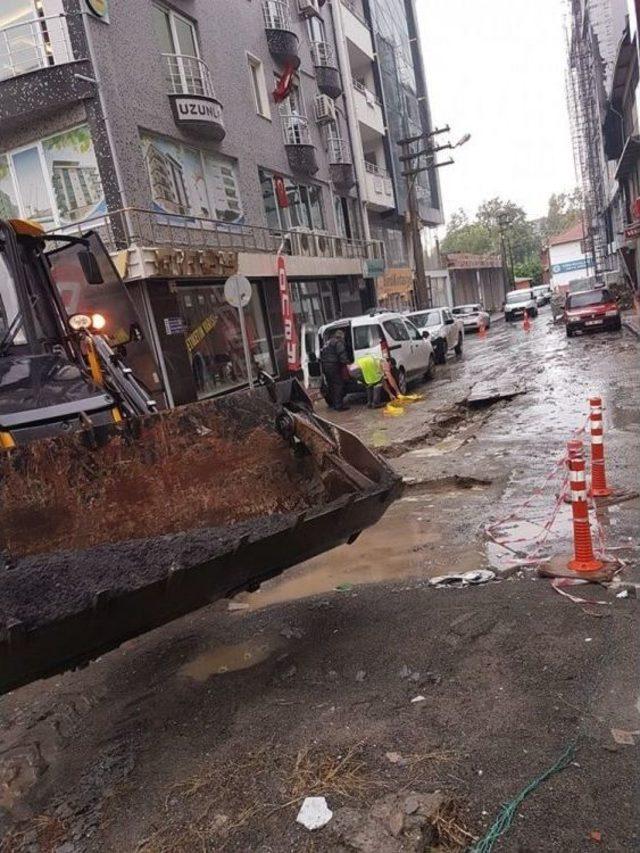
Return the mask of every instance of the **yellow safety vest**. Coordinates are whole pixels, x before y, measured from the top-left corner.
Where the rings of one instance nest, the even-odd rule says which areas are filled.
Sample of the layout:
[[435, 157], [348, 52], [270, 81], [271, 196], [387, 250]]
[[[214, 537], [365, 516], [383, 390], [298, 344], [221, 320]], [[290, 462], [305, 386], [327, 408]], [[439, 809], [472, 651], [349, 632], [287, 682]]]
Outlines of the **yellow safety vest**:
[[361, 370], [365, 384], [369, 386], [375, 385], [382, 381], [383, 375], [381, 364], [379, 359], [371, 355], [366, 355], [357, 359], [356, 363]]

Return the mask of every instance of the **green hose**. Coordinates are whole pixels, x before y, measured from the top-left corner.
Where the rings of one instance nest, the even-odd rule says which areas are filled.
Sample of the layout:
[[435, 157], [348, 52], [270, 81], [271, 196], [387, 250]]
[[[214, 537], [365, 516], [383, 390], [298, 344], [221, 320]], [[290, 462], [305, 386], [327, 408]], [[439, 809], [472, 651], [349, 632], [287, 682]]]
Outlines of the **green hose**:
[[495, 843], [510, 827], [519, 807], [526, 797], [548, 778], [554, 774], [566, 768], [575, 758], [576, 745], [574, 741], [566, 749], [557, 761], [542, 774], [530, 783], [513, 799], [503, 805], [497, 818], [483, 838], [477, 841], [468, 849], [468, 853], [491, 853]]

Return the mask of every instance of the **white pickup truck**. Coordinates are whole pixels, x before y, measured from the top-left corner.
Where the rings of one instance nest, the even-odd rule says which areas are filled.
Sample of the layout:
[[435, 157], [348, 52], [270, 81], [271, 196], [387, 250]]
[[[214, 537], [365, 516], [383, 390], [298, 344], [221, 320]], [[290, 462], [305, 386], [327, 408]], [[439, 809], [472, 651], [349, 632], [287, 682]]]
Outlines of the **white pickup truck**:
[[464, 327], [462, 320], [455, 317], [449, 307], [441, 307], [422, 311], [410, 312], [408, 317], [430, 341], [433, 348], [436, 361], [439, 365], [445, 363], [448, 351], [453, 350], [457, 356], [463, 355]]

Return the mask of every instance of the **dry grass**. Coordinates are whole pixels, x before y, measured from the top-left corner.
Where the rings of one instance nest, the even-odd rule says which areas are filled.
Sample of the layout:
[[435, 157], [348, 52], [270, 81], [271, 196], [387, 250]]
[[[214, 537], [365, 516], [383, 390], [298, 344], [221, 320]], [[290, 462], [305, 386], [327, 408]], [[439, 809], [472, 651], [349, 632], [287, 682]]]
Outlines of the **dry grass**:
[[438, 844], [438, 849], [443, 853], [465, 850], [476, 837], [469, 832], [465, 825], [460, 804], [457, 800], [451, 798], [445, 802], [434, 819], [433, 824], [437, 834]]
[[340, 755], [325, 749], [303, 749], [298, 752], [289, 779], [291, 803], [297, 802], [308, 796], [319, 795], [327, 796], [336, 795], [347, 799], [360, 798], [369, 790], [379, 784], [373, 781], [369, 774], [367, 765], [362, 756], [363, 743], [345, 749]]

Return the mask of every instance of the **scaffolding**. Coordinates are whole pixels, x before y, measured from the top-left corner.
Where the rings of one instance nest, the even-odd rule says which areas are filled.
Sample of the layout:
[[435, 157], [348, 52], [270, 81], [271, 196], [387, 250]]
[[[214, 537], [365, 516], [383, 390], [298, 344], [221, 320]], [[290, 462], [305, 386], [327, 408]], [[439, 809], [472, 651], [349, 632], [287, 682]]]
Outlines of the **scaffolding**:
[[[610, 255], [607, 224], [608, 200], [608, 175], [602, 137], [602, 119], [605, 103], [605, 67], [600, 48], [599, 38], [611, 41], [610, 22], [607, 12], [607, 0], [567, 0], [565, 25], [567, 52], [566, 89], [576, 178], [581, 191], [583, 210], [584, 250], [591, 273], [597, 276], [615, 267], [615, 256]], [[590, 15], [598, 22], [597, 31]]]

